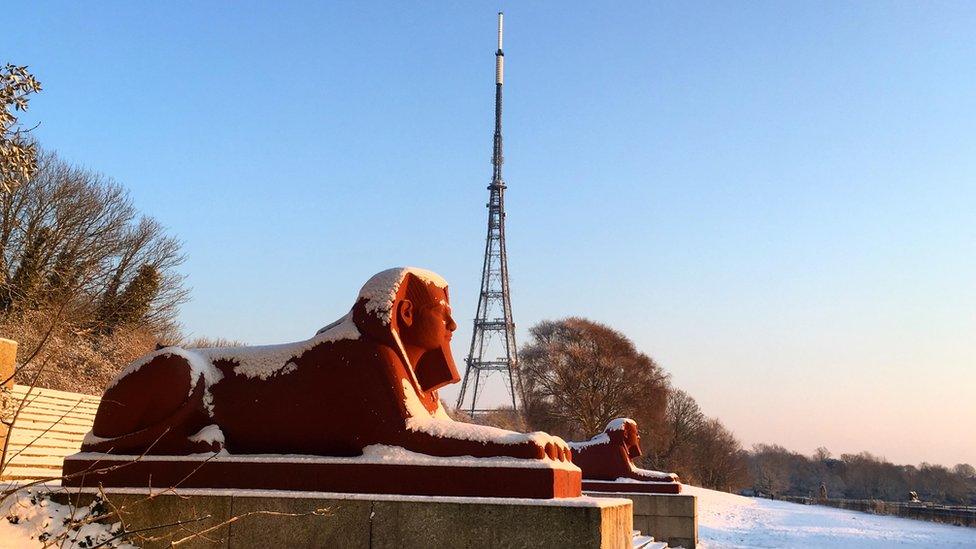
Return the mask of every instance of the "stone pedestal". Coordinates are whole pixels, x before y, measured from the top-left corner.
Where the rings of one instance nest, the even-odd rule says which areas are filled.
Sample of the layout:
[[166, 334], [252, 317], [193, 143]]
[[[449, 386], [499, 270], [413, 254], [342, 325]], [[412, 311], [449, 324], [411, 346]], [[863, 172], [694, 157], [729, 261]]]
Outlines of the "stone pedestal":
[[[155, 539], [133, 539], [135, 544], [145, 548], [164, 547], [184, 537], [206, 532], [183, 543], [179, 547], [234, 548], [269, 547], [422, 548], [534, 547], [630, 549], [633, 526], [631, 502], [626, 499], [569, 498], [550, 500], [406, 496], [241, 490], [179, 490], [179, 495], [161, 495], [148, 499], [144, 489], [115, 489], [107, 492], [108, 507], [118, 509], [127, 531], [153, 528], [143, 533]], [[67, 489], [53, 497], [58, 502], [85, 505], [91, 501], [93, 489]], [[104, 522], [117, 522], [120, 517], [110, 516]]]
[[633, 501], [633, 526], [643, 534], [651, 536], [656, 540], [667, 542], [669, 546], [693, 549], [697, 546], [698, 536], [697, 503], [696, 496], [689, 494], [651, 494], [616, 492], [583, 492], [587, 495], [598, 497], [625, 498]]
[[617, 493], [621, 492], [636, 493], [661, 494], [681, 494], [682, 484], [676, 481], [669, 481], [665, 482], [657, 481], [643, 481], [621, 480], [610, 481], [590, 480], [584, 479], [582, 482], [582, 490], [588, 492], [600, 492]]
[[510, 459], [483, 460], [467, 456], [451, 458], [415, 455], [394, 461], [374, 456], [342, 457], [314, 456], [207, 455], [185, 456], [126, 456], [90, 453], [78, 453], [65, 457], [63, 464], [63, 486], [75, 488], [97, 486], [117, 488], [152, 486], [178, 486], [182, 488], [277, 490], [433, 496], [525, 498], [576, 498], [581, 496], [581, 474], [579, 469], [566, 462]]
[[14, 382], [13, 377], [15, 360], [18, 344], [14, 341], [0, 338], [0, 386], [5, 387], [9, 389], [13, 387]]
[[[12, 415], [12, 404], [9, 390], [13, 388], [14, 382], [13, 377], [16, 353], [18, 344], [14, 341], [0, 338], [0, 414], [5, 419], [9, 420], [8, 413]], [[8, 426], [0, 421], [0, 450], [4, 446], [8, 433]]]

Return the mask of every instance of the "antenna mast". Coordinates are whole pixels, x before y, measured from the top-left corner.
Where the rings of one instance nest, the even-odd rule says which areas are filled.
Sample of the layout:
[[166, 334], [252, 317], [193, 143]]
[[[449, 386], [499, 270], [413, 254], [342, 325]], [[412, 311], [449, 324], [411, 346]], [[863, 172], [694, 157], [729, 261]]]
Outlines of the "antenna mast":
[[510, 298], [505, 233], [504, 191], [506, 187], [502, 174], [503, 155], [502, 148], [502, 95], [504, 80], [503, 26], [503, 13], [499, 12], [495, 74], [495, 121], [492, 162], [493, 170], [488, 205], [488, 231], [483, 266], [481, 289], [470, 349], [467, 359], [463, 383], [456, 405], [458, 409], [464, 409], [466, 398], [470, 396], [467, 412], [472, 416], [490, 410], [477, 408], [477, 403], [482, 384], [482, 377], [498, 371], [504, 378], [513, 409], [517, 409], [515, 382], [516, 378], [517, 348]]

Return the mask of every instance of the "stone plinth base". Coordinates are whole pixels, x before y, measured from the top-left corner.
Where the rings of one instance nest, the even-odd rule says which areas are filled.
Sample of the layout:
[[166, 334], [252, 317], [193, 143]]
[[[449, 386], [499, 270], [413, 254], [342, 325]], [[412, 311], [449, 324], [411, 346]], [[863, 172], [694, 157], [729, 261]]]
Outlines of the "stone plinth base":
[[697, 503], [696, 496], [689, 494], [649, 494], [618, 492], [613, 493], [584, 491], [588, 495], [601, 497], [624, 498], [633, 501], [633, 524], [635, 529], [646, 535], [651, 536], [656, 540], [667, 542], [669, 546], [693, 549], [697, 546], [698, 536]]
[[639, 481], [625, 480], [609, 481], [589, 480], [582, 480], [582, 487], [584, 491], [601, 492], [623, 492], [638, 493], [661, 494], [680, 494], [682, 485], [678, 482]]
[[412, 461], [394, 462], [364, 457], [348, 458], [312, 456], [118, 456], [106, 454], [80, 453], [64, 458], [62, 485], [73, 487], [165, 487], [231, 489], [259, 489], [355, 493], [441, 496], [548, 498], [580, 497], [581, 493], [581, 471], [568, 463], [537, 460], [457, 458], [418, 457]]
[[[17, 343], [11, 340], [0, 338], [0, 413], [5, 412], [12, 407], [12, 403], [6, 401], [11, 397], [3, 389], [12, 389], [14, 384], [13, 376], [15, 368], [15, 362], [17, 347]], [[0, 449], [4, 446], [8, 433], [8, 426], [4, 422], [0, 422]], [[5, 415], [2, 419], [9, 420]]]
[[15, 369], [15, 361], [18, 344], [14, 341], [6, 339], [0, 338], [0, 385], [9, 389], [13, 387], [14, 383], [13, 376]]
[[[272, 491], [251, 491], [179, 490], [178, 496], [171, 493], [148, 498], [146, 490], [106, 490], [107, 508], [119, 510], [119, 516], [106, 517], [106, 523], [122, 520], [128, 532], [146, 529], [130, 542], [145, 548], [169, 547], [171, 543], [190, 536], [180, 547], [233, 548], [271, 547], [430, 548], [536, 547], [630, 549], [633, 526], [630, 501], [625, 499], [569, 498], [557, 500], [399, 496]], [[53, 497], [60, 502], [86, 506], [94, 495], [94, 489], [66, 489]]]

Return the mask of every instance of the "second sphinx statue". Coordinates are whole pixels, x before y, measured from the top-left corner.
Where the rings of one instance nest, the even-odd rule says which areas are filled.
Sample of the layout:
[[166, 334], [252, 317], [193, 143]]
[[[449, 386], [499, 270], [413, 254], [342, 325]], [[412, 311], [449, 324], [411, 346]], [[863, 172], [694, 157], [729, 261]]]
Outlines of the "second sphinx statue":
[[632, 461], [642, 455], [638, 425], [634, 420], [627, 418], [618, 418], [610, 422], [602, 433], [598, 434], [588, 441], [569, 443], [572, 449], [574, 463], [581, 468], [584, 480], [597, 481], [633, 481], [659, 483], [678, 483], [678, 478], [676, 474], [643, 469], [636, 466]]

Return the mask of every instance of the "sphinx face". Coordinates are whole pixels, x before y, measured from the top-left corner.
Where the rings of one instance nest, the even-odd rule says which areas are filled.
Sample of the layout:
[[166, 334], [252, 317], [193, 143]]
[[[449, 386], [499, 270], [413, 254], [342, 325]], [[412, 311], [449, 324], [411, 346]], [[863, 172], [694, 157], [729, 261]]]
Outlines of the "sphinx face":
[[414, 283], [406, 298], [412, 298], [411, 322], [400, 323], [399, 335], [405, 348], [421, 350], [421, 354], [413, 363], [414, 372], [420, 391], [430, 394], [431, 398], [437, 398], [432, 392], [446, 385], [461, 381], [455, 365], [450, 345], [453, 333], [457, 326], [452, 316], [447, 291], [432, 285], [424, 285], [423, 289]]
[[429, 289], [431, 301], [432, 302], [414, 307], [414, 316], [412, 325], [401, 330], [401, 334], [404, 344], [415, 346], [428, 350], [438, 349], [449, 345], [457, 325], [452, 316], [452, 312], [446, 292], [439, 288], [433, 287]]
[[625, 442], [629, 458], [634, 459], [639, 457], [643, 454], [640, 448], [640, 437], [636, 425], [632, 423], [625, 424]]

